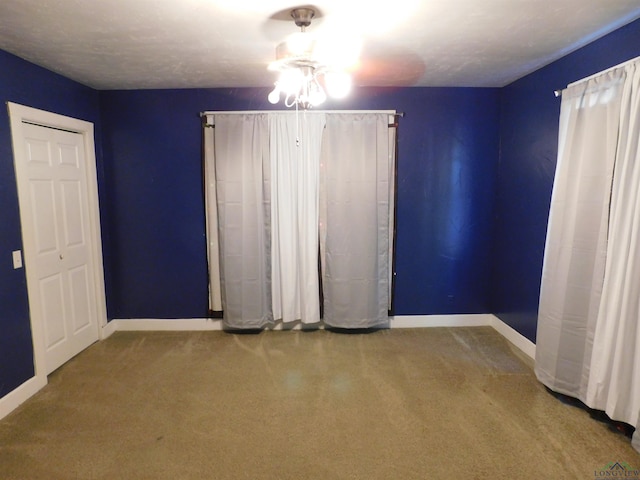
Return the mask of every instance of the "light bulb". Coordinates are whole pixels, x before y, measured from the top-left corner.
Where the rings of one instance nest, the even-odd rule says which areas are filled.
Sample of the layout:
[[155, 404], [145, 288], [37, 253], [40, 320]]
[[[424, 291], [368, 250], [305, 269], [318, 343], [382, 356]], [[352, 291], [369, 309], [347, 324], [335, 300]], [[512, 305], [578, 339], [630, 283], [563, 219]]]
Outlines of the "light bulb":
[[308, 98], [309, 103], [313, 106], [317, 106], [321, 104], [325, 101], [327, 97], [324, 91], [318, 84], [314, 82], [311, 86], [309, 93]]
[[345, 72], [337, 72], [327, 72], [325, 75], [325, 85], [330, 96], [338, 99], [346, 97], [350, 93], [352, 83], [351, 76]]
[[274, 105], [278, 103], [280, 99], [280, 92], [277, 84], [274, 89], [269, 94], [268, 96], [268, 100], [271, 104], [275, 104]]
[[300, 69], [296, 68], [288, 69], [282, 72], [278, 84], [281, 91], [288, 95], [291, 94], [297, 95], [301, 88], [304, 76]]

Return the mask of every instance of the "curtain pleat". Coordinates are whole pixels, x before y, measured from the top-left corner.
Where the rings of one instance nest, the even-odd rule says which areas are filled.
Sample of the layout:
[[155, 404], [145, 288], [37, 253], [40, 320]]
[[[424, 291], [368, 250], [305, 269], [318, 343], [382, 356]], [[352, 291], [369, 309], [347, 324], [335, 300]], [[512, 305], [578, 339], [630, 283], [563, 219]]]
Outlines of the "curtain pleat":
[[[209, 280], [209, 310], [213, 312], [219, 312], [223, 310], [222, 303], [220, 277], [220, 269], [218, 225], [218, 212], [216, 186], [214, 142], [214, 130], [210, 127], [203, 128], [204, 157], [205, 206], [207, 241], [207, 252]], [[207, 115], [206, 119], [207, 125], [212, 125], [214, 121], [212, 115]]]
[[[397, 143], [396, 144], [397, 127], [387, 128], [388, 132], [388, 177], [389, 181], [388, 198], [389, 203], [388, 212], [388, 311], [392, 311], [394, 278], [395, 273], [394, 271], [395, 229], [396, 190], [396, 157], [397, 153], [396, 149]], [[393, 122], [395, 123], [396, 120], [394, 115]]]

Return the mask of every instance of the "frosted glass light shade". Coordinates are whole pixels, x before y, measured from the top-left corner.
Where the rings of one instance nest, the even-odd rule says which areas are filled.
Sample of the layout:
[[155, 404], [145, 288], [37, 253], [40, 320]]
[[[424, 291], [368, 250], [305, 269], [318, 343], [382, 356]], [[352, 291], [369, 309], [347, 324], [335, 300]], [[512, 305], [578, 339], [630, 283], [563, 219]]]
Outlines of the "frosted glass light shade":
[[344, 98], [348, 95], [351, 90], [352, 82], [351, 76], [345, 72], [327, 72], [324, 77], [325, 81], [325, 84], [328, 94], [333, 98], [339, 99]]

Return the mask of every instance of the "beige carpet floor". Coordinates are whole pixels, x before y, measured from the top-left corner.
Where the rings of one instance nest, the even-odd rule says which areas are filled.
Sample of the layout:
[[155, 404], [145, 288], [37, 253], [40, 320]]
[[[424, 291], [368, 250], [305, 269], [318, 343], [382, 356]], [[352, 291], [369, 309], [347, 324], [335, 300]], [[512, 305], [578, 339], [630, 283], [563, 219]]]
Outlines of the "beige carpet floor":
[[640, 467], [640, 455], [631, 447], [629, 439], [590, 417], [586, 411], [558, 401], [537, 382], [531, 369], [502, 337], [488, 328], [391, 329], [365, 334], [343, 334], [324, 331], [268, 331], [254, 335], [213, 332], [119, 332], [83, 352], [51, 375], [47, 387], [0, 422], [0, 479], [396, 479], [591, 479], [611, 461]]

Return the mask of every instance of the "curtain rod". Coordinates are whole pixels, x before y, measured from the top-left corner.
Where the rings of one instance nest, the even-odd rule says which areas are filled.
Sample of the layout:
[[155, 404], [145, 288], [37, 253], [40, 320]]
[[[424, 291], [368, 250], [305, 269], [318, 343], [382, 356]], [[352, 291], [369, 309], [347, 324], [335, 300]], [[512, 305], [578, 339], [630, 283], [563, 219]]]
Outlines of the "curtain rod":
[[[398, 112], [394, 110], [315, 110], [311, 111], [307, 110], [297, 111], [304, 114], [309, 113], [311, 114], [318, 113], [380, 113], [404, 117], [404, 112]], [[207, 115], [224, 114], [247, 114], [270, 113], [284, 113], [295, 114], [296, 110], [265, 110], [257, 111], [205, 111], [200, 113], [200, 118]]]
[[[584, 78], [568, 84], [567, 88], [581, 83], [592, 79], [606, 73], [616, 69], [624, 67], [632, 63], [640, 61], [640, 56], [638, 56], [629, 60], [613, 66]], [[554, 90], [554, 94], [557, 98], [562, 95], [563, 89]]]

